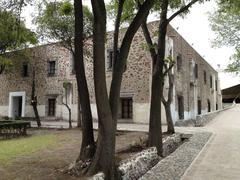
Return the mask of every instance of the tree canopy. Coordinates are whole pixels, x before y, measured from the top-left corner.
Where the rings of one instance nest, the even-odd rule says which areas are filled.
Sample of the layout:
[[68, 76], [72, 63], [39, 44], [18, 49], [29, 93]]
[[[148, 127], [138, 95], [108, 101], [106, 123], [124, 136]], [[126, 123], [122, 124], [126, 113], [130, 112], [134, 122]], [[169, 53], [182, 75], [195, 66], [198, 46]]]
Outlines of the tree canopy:
[[[42, 36], [40, 37], [45, 38], [49, 40], [60, 41], [64, 47], [72, 51], [74, 35], [74, 20], [75, 22], [74, 13], [74, 9], [73, 5], [70, 1], [66, 0], [68, 1], [55, 2], [57, 1], [51, 2], [44, 2], [42, 10], [40, 9], [39, 14], [36, 19], [36, 23], [38, 26], [39, 31], [38, 33]], [[85, 6], [83, 6], [84, 18], [84, 27], [83, 35], [85, 39], [91, 35], [92, 35], [92, 28], [93, 16], [90, 10]]]
[[25, 26], [24, 22], [19, 19], [18, 15], [11, 11], [4, 10], [0, 10], [0, 74], [2, 73], [7, 66], [11, 64], [11, 59], [5, 53], [8, 51], [14, 50], [28, 46], [28, 45], [37, 43], [37, 39], [34, 32], [33, 32]]
[[232, 0], [218, 0], [217, 3], [218, 3], [218, 7], [210, 16], [211, 27], [214, 32], [216, 33], [216, 37], [213, 42], [213, 46], [218, 47], [227, 46], [235, 48], [235, 52], [230, 59], [230, 63], [227, 67], [226, 71], [231, 72], [239, 73], [240, 71], [240, 1]]

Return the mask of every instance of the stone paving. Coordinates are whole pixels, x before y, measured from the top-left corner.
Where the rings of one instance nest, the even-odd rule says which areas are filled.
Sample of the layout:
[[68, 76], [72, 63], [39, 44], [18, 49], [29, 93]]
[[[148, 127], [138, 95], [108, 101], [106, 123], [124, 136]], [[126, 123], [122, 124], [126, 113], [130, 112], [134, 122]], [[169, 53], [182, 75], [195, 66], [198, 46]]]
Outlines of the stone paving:
[[[117, 128], [118, 130], [125, 131], [133, 131], [148, 132], [149, 126], [148, 124], [143, 124], [125, 123], [118, 123]], [[47, 128], [68, 128], [69, 126], [67, 121], [42, 121], [42, 127]], [[206, 130], [206, 128], [202, 127], [175, 127], [176, 132], [183, 133], [187, 133], [192, 134], [196, 132], [205, 132]], [[37, 125], [35, 121], [31, 121], [31, 126], [33, 127], [37, 127]], [[95, 130], [96, 128], [97, 130], [98, 124], [97, 122], [93, 122], [93, 126]], [[163, 132], [167, 130], [167, 126], [165, 125], [162, 126]], [[74, 122], [72, 124], [73, 127], [76, 127], [78, 123]]]
[[240, 106], [237, 106], [224, 112], [219, 115], [211, 122], [205, 128], [213, 133], [213, 135], [203, 150], [198, 156], [190, 167], [186, 172], [182, 178], [182, 180], [227, 180], [232, 179], [236, 180], [240, 179], [240, 117]]

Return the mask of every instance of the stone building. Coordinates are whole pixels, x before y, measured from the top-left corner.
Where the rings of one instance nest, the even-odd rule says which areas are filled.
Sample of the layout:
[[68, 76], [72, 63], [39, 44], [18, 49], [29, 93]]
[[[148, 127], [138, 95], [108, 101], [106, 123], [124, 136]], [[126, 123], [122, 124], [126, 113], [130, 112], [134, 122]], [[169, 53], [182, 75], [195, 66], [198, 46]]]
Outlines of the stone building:
[[[48, 120], [61, 119], [68, 119], [68, 113], [67, 109], [63, 104], [67, 97], [69, 105], [72, 110], [73, 119], [77, 120], [77, 88], [72, 57], [69, 51], [55, 43], [35, 47], [27, 49], [28, 59], [19, 57], [13, 58], [13, 62], [14, 66], [0, 75], [0, 116], [17, 117], [34, 117], [31, 105], [32, 69], [36, 68], [36, 93], [38, 100], [38, 109], [41, 117]], [[167, 41], [166, 56], [170, 56], [177, 61], [172, 70], [174, 77], [173, 101], [171, 107], [174, 121], [183, 120], [195, 119], [197, 115], [217, 110], [222, 108], [221, 97], [221, 92], [219, 84], [218, 74], [170, 25], [167, 34]], [[121, 89], [119, 109], [119, 122], [148, 123], [150, 107], [150, 95], [152, 66], [150, 54], [146, 49], [146, 43], [142, 32], [140, 29], [136, 34], [133, 40], [128, 58], [127, 66], [123, 76], [123, 80]], [[88, 56], [85, 63], [91, 102], [91, 106], [94, 118], [97, 118], [97, 112], [94, 97], [93, 70], [92, 58]], [[106, 75], [108, 90], [110, 86], [113, 62], [112, 61], [112, 32], [109, 32], [107, 37], [106, 52]], [[157, 30], [158, 22], [153, 22], [148, 25], [154, 40], [154, 35]], [[66, 94], [63, 87], [63, 82], [68, 82], [69, 86]], [[121, 29], [121, 38], [126, 30]], [[165, 111], [163, 111], [163, 122], [165, 122]], [[169, 89], [166, 81], [165, 92]]]

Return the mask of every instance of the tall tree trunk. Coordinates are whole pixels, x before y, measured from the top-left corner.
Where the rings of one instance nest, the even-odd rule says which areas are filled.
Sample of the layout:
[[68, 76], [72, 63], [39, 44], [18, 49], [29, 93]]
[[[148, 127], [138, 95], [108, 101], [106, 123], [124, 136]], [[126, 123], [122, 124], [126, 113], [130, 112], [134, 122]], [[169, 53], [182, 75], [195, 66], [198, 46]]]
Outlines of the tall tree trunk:
[[166, 44], [165, 40], [167, 29], [167, 18], [168, 0], [164, 0], [161, 4], [160, 24], [159, 24], [158, 45], [157, 59], [156, 63], [153, 67], [151, 93], [152, 91], [151, 98], [149, 128], [149, 136], [148, 138], [149, 142], [149, 146], [153, 146], [157, 147], [158, 155], [162, 156], [162, 136], [161, 109], [161, 104], [163, 95], [164, 77], [163, 72], [165, 53], [165, 44]]
[[167, 133], [170, 134], [174, 134], [175, 132], [173, 121], [171, 111], [171, 104], [167, 102], [166, 104], [164, 103], [163, 102], [165, 109], [166, 116], [167, 126]]
[[32, 105], [35, 116], [35, 117], [37, 124], [38, 127], [41, 127], [41, 123], [37, 107], [37, 96], [35, 94], [36, 89], [35, 80], [35, 67], [33, 67], [32, 82], [32, 86], [31, 101], [31, 105]]
[[78, 128], [82, 127], [82, 115], [80, 101], [78, 97], [77, 108], [77, 126]]
[[86, 160], [93, 157], [93, 156], [95, 152], [95, 146], [93, 130], [92, 116], [90, 104], [89, 94], [85, 73], [85, 71], [83, 55], [83, 19], [82, 0], [74, 0], [74, 4], [75, 26], [75, 34], [74, 45], [75, 49], [74, 58], [75, 66], [78, 91], [79, 98], [82, 111], [82, 141], [80, 153], [78, 160]]
[[98, 120], [99, 120], [97, 148], [92, 162], [90, 168], [88, 172], [89, 175], [102, 171], [105, 175], [105, 179], [115, 179], [115, 133], [116, 129], [112, 117], [111, 110], [108, 97], [106, 84], [105, 65], [105, 49], [106, 27], [106, 12], [104, 0], [91, 0], [92, 4], [93, 12], [94, 16], [93, 39], [93, 43], [94, 77], [95, 93], [97, 109], [98, 113]]

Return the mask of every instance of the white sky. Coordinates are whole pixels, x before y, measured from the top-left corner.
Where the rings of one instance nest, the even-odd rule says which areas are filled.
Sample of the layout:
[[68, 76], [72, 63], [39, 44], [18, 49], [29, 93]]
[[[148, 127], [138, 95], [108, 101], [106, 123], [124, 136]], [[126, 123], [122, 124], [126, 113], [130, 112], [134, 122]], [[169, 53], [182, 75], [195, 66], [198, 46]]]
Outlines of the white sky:
[[[228, 62], [231, 55], [234, 52], [232, 48], [228, 48], [226, 47], [215, 49], [211, 47], [211, 40], [215, 38], [214, 32], [210, 29], [209, 25], [208, 16], [207, 12], [212, 12], [216, 6], [215, 1], [210, 1], [203, 4], [196, 4], [190, 9], [190, 13], [183, 19], [179, 17], [174, 19], [171, 24], [175, 29], [178, 28], [178, 32], [183, 36], [188, 43], [193, 45], [194, 49], [216, 69], [218, 69], [219, 64], [221, 69], [225, 68]], [[219, 75], [221, 83], [221, 89], [235, 85], [240, 83], [240, 77], [236, 77], [236, 76], [221, 72], [219, 69]], [[31, 20], [31, 14], [34, 13], [34, 8], [27, 8], [23, 15], [25, 17], [27, 26], [29, 27], [33, 27]], [[90, 0], [83, 0], [83, 3], [90, 6]], [[157, 20], [157, 17], [152, 16], [149, 19], [149, 21]], [[108, 29], [112, 31], [112, 23], [108, 23]]]

